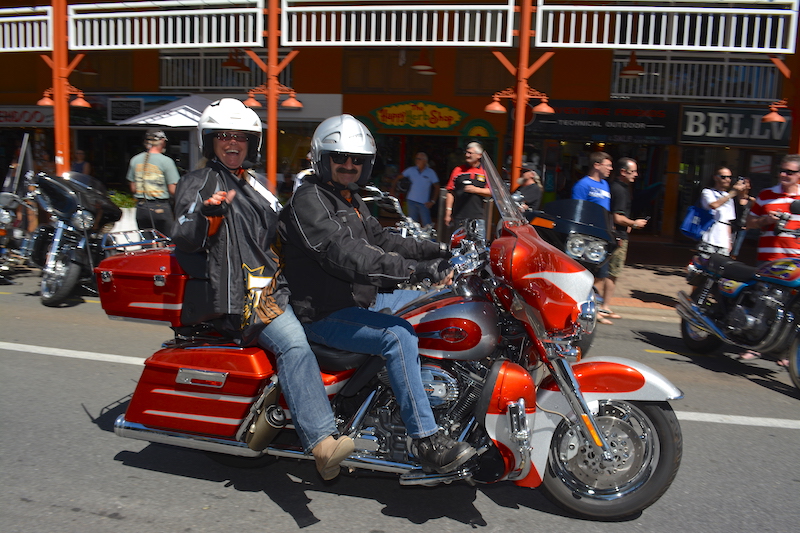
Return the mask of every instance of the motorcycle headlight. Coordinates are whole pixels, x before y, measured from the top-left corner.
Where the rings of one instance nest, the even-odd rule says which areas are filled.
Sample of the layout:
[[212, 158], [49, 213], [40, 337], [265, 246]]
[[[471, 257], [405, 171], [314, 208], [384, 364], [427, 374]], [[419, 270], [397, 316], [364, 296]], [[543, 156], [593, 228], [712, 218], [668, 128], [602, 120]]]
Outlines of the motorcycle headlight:
[[572, 257], [578, 260], [582, 260], [594, 263], [599, 263], [606, 259], [607, 253], [606, 242], [600, 239], [580, 234], [572, 234], [567, 239], [565, 251]]
[[13, 218], [12, 214], [4, 209], [0, 209], [0, 224], [6, 225], [12, 222]]
[[94, 224], [95, 219], [93, 215], [89, 212], [84, 210], [78, 210], [72, 217], [70, 222], [72, 226], [78, 230], [86, 230], [92, 228]]

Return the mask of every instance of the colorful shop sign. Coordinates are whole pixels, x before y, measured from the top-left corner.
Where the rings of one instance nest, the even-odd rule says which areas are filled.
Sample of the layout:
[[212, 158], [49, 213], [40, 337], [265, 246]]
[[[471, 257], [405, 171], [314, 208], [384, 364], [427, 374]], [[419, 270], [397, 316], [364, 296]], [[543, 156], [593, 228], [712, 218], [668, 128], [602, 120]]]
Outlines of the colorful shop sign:
[[393, 128], [435, 130], [450, 130], [459, 124], [465, 115], [462, 111], [443, 105], [421, 101], [409, 101], [395, 104], [376, 109], [371, 112], [382, 127]]

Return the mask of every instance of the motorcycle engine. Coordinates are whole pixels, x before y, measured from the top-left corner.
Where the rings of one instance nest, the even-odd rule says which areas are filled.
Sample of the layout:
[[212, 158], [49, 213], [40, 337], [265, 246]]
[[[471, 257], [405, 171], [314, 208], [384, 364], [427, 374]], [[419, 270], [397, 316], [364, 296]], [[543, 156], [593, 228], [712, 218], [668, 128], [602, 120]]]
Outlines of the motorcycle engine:
[[768, 332], [770, 326], [775, 320], [777, 311], [784, 306], [786, 301], [790, 294], [784, 289], [761, 282], [756, 284], [752, 289], [745, 292], [737, 305], [733, 307], [728, 316], [728, 325], [740, 335], [750, 340], [759, 340]]

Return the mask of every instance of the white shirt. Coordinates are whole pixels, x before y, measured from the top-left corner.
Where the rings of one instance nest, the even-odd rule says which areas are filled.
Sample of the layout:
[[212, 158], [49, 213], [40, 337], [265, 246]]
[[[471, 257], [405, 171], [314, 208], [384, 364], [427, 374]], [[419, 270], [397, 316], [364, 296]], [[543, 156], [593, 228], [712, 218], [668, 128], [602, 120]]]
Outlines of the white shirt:
[[736, 218], [735, 208], [733, 199], [729, 199], [716, 209], [711, 209], [710, 204], [728, 194], [711, 188], [707, 188], [702, 190], [701, 196], [702, 200], [702, 207], [711, 211], [714, 216], [715, 223], [703, 234], [702, 241], [714, 246], [722, 247], [730, 251], [731, 245], [731, 227], [730, 222]]

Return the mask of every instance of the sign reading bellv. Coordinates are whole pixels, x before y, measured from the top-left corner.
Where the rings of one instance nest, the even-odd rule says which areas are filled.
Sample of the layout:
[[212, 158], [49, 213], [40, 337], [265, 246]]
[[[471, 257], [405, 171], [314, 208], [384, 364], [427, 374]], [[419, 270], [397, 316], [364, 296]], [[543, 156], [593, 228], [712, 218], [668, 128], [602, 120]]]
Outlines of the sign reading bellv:
[[718, 107], [700, 106], [683, 106], [680, 144], [695, 144], [760, 147], [788, 148], [791, 134], [790, 121], [791, 117], [788, 111], [780, 110], [787, 122], [779, 123], [762, 123], [761, 119], [765, 112], [765, 108]]

